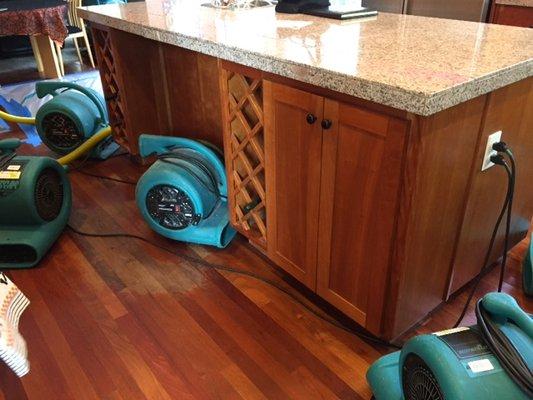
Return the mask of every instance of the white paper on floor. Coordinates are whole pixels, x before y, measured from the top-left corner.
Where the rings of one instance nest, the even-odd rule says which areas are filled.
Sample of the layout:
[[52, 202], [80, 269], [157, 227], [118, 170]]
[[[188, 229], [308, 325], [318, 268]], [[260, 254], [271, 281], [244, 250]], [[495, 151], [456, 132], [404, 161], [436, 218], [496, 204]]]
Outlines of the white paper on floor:
[[26, 343], [18, 329], [19, 320], [22, 313], [30, 303], [26, 297], [17, 287], [5, 274], [0, 272], [0, 357], [20, 378], [29, 372], [29, 364], [27, 356], [27, 352]]

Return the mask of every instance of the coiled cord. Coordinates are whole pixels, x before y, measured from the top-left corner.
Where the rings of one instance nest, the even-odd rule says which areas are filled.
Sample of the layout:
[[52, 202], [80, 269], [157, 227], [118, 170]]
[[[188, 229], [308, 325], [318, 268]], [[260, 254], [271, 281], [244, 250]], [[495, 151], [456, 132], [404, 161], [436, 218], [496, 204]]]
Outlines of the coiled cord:
[[477, 325], [485, 341], [490, 349], [494, 354], [507, 374], [521, 389], [525, 393], [531, 398], [533, 398], [533, 375], [527, 364], [519, 352], [508, 338], [492, 320], [488, 312], [483, 308], [482, 299], [476, 303], [476, 309]]

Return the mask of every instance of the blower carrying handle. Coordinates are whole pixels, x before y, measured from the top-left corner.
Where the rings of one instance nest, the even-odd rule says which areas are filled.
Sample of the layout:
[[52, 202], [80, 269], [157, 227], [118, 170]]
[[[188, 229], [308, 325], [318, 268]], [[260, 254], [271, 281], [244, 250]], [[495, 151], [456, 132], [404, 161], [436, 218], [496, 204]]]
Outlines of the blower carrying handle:
[[522, 310], [514, 298], [508, 294], [495, 292], [487, 294], [483, 297], [482, 302], [483, 308], [489, 313], [493, 320], [504, 325], [509, 319], [533, 340], [533, 320], [527, 313]]
[[107, 119], [103, 104], [100, 101], [96, 95], [91, 91], [79, 85], [69, 82], [36, 82], [36, 93], [38, 98], [42, 98], [47, 95], [51, 95], [54, 97], [61, 93], [59, 93], [57, 91], [64, 88], [79, 91], [85, 95], [94, 103], [98, 110], [101, 124], [107, 124]]
[[153, 135], [144, 134], [139, 137], [139, 148], [141, 157], [146, 157], [155, 154], [159, 155], [167, 153], [177, 148], [185, 148], [195, 150], [207, 158], [216, 171], [219, 179], [220, 189], [219, 187], [220, 195], [227, 196], [227, 180], [224, 166], [218, 155], [211, 149], [207, 146], [195, 140], [178, 137]]
[[20, 139], [14, 138], [10, 138], [6, 139], [0, 140], [0, 155], [4, 155], [14, 153], [16, 150], [21, 144], [21, 143]]

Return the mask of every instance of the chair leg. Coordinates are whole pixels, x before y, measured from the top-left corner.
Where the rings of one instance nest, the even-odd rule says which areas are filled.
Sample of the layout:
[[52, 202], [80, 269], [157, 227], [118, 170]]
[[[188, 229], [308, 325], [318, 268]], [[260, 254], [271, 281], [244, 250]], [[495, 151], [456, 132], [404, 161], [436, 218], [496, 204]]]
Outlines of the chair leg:
[[55, 41], [55, 46], [56, 52], [58, 59], [59, 64], [61, 73], [64, 77], [65, 74], [64, 65], [62, 55], [62, 50], [60, 45], [56, 42]]
[[84, 32], [84, 36], [83, 36], [87, 49], [90, 61], [92, 67], [95, 68], [95, 65], [91, 49], [88, 37], [86, 32]]
[[80, 50], [77, 40], [77, 37], [74, 37], [73, 39], [77, 54], [79, 60], [81, 65], [83, 65], [83, 61]]

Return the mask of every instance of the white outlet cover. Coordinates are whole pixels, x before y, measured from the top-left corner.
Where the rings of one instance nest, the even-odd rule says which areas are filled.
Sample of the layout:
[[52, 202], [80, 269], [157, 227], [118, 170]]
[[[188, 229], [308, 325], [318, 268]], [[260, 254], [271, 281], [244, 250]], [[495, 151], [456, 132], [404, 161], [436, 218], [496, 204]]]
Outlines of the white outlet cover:
[[493, 144], [501, 141], [502, 131], [498, 131], [488, 136], [486, 147], [482, 164], [481, 171], [485, 171], [486, 170], [495, 164], [490, 161], [490, 157], [498, 153], [492, 149]]

